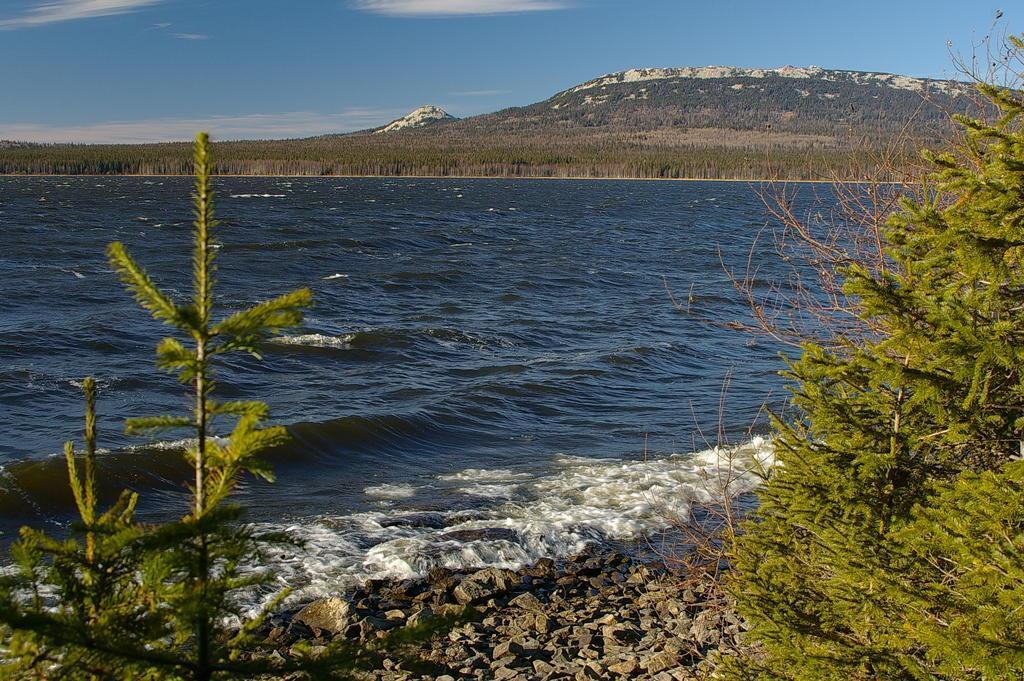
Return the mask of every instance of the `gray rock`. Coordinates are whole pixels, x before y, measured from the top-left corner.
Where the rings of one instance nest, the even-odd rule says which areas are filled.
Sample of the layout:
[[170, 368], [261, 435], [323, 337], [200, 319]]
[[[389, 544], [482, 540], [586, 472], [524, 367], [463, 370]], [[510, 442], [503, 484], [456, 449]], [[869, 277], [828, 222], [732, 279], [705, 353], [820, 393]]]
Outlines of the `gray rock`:
[[435, 617], [434, 610], [428, 606], [425, 606], [408, 617], [407, 622], [408, 626], [417, 626], [426, 622], [427, 622]]
[[509, 605], [528, 610], [538, 611], [543, 609], [543, 605], [533, 593], [527, 592], [515, 597], [509, 601]]
[[539, 578], [550, 578], [554, 576], [556, 572], [554, 560], [547, 558], [541, 558], [532, 566], [523, 571], [525, 574]]
[[326, 651], [326, 647], [321, 645], [309, 645], [305, 642], [301, 642], [295, 644], [288, 649], [287, 653], [289, 657], [296, 657], [303, 653], [308, 652], [313, 658], [318, 657]]
[[628, 676], [633, 674], [640, 668], [637, 660], [631, 658], [608, 666], [608, 670], [613, 673]]
[[442, 604], [432, 608], [434, 613], [435, 614], [440, 617], [445, 617], [458, 616], [470, 613], [474, 610], [472, 607], [463, 606], [455, 604]]
[[335, 634], [342, 634], [351, 622], [351, 608], [348, 602], [335, 596], [314, 601], [300, 610], [294, 617], [294, 621], [304, 624], [312, 629], [325, 631]]
[[437, 529], [443, 529], [446, 525], [446, 520], [444, 515], [439, 513], [424, 512], [422, 513], [415, 513], [380, 519], [379, 524], [383, 527], [403, 527]]
[[491, 585], [496, 589], [500, 591], [506, 591], [516, 586], [521, 583], [520, 577], [514, 571], [493, 567], [488, 567], [473, 574], [472, 578], [476, 581]]
[[466, 605], [475, 604], [483, 602], [492, 597], [498, 591], [494, 586], [485, 584], [478, 581], [473, 578], [465, 578], [453, 589], [452, 593], [459, 604]]
[[589, 667], [585, 667], [576, 672], [574, 678], [578, 681], [599, 681], [602, 677], [600, 673]]
[[678, 659], [676, 655], [670, 652], [665, 651], [655, 654], [645, 660], [643, 666], [649, 674], [656, 674], [674, 668], [678, 665]]
[[546, 675], [554, 672], [556, 668], [551, 664], [541, 659], [535, 659], [532, 664], [535, 673], [539, 675]]
[[271, 629], [266, 638], [266, 641], [270, 643], [275, 643], [294, 642], [292, 641], [287, 641], [288, 631], [286, 627], [280, 626], [276, 626]]
[[376, 617], [365, 617], [358, 623], [359, 629], [359, 638], [364, 640], [391, 629], [395, 626], [394, 622]]
[[708, 621], [703, 618], [698, 618], [691, 626], [689, 630], [690, 638], [700, 644], [706, 643], [713, 638], [714, 632], [714, 628]]
[[494, 659], [504, 658], [508, 656], [517, 657], [523, 654], [524, 648], [518, 643], [511, 641], [503, 641], [494, 646], [493, 652], [492, 654]]

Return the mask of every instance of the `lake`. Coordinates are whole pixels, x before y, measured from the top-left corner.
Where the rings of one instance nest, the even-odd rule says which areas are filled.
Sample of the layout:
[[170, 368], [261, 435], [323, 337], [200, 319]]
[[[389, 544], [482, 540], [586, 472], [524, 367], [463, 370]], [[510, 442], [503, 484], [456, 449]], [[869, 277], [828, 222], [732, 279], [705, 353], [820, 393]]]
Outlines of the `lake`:
[[[744, 183], [310, 178], [219, 178], [219, 305], [224, 313], [303, 285], [313, 289], [316, 300], [303, 328], [265, 345], [262, 360], [232, 357], [217, 372], [221, 398], [265, 400], [294, 437], [288, 445], [268, 454], [279, 477], [275, 485], [245, 481], [240, 497], [254, 521], [287, 528], [308, 545], [275, 566], [282, 582], [332, 590], [357, 577], [414, 574], [435, 565], [516, 564], [544, 555], [567, 555], [591, 542], [632, 540], [664, 525], [665, 510], [682, 508], [700, 489], [710, 447], [722, 432], [734, 444], [766, 431], [761, 405], [782, 405], [779, 347], [716, 324], [749, 318], [722, 266], [742, 270], [767, 217], [757, 191]], [[142, 517], [163, 518], [186, 508], [179, 440], [149, 442], [123, 435], [123, 418], [186, 409], [185, 390], [154, 367], [153, 348], [165, 330], [140, 311], [106, 265], [105, 244], [120, 239], [166, 291], [181, 297], [189, 289], [190, 183], [188, 178], [0, 177], [0, 531], [7, 542], [21, 523], [66, 526], [72, 511], [60, 450], [65, 439], [81, 440], [81, 378], [93, 374], [100, 384], [101, 482], [108, 492], [127, 486], [143, 491]], [[759, 275], [766, 280], [783, 273], [765, 256]]]

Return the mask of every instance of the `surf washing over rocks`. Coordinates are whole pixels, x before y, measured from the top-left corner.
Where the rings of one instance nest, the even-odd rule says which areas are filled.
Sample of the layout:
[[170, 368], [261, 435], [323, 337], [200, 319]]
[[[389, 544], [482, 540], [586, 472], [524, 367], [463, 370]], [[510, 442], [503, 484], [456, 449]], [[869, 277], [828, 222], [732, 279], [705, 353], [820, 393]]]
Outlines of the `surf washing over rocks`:
[[[289, 601], [294, 603], [348, 591], [372, 579], [405, 579], [422, 577], [435, 568], [458, 570], [487, 567], [514, 569], [533, 564], [541, 558], [566, 559], [592, 547], [622, 550], [670, 529], [673, 520], [685, 516], [692, 503], [712, 501], [724, 494], [741, 495], [755, 489], [762, 474], [775, 464], [772, 446], [767, 438], [756, 437], [737, 447], [719, 447], [644, 461], [558, 456], [548, 474], [532, 475], [499, 469], [469, 469], [456, 474], [438, 476], [423, 485], [379, 485], [366, 487], [365, 494], [384, 502], [381, 511], [309, 518], [284, 526], [272, 526], [305, 543], [303, 548], [278, 555], [266, 568], [283, 585], [294, 589]], [[465, 496], [472, 506], [445, 511], [386, 508], [397, 501], [408, 502], [429, 486], [431, 494]], [[480, 505], [480, 498], [489, 498], [492, 503]]]

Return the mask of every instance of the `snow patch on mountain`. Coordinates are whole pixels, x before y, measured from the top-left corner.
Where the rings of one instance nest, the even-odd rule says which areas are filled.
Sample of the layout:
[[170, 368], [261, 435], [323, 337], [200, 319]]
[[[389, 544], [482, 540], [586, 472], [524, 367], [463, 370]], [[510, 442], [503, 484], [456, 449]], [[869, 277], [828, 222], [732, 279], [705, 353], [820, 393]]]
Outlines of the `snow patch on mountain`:
[[391, 132], [406, 129], [423, 127], [429, 125], [445, 120], [454, 120], [455, 118], [439, 107], [431, 105], [427, 105], [416, 109], [405, 116], [396, 120], [381, 128], [375, 131], [374, 134]]
[[971, 85], [962, 82], [932, 80], [892, 74], [824, 69], [818, 66], [798, 67], [788, 65], [779, 68], [769, 69], [743, 68], [723, 66], [668, 68], [652, 68], [634, 69], [606, 75], [565, 91], [560, 96], [568, 95], [577, 92], [619, 84], [672, 79], [692, 79], [763, 78], [776, 77], [799, 79], [815, 79], [834, 82], [847, 81], [865, 85], [877, 85], [918, 92], [937, 91], [955, 95], [969, 92]]

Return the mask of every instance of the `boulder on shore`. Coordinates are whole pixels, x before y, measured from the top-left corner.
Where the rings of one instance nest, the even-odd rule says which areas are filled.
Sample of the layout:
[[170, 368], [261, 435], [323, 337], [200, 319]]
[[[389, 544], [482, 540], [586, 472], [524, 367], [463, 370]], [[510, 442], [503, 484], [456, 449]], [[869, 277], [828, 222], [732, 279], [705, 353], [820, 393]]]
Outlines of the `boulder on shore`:
[[329, 597], [312, 602], [303, 608], [294, 616], [293, 620], [304, 624], [314, 631], [319, 630], [328, 632], [336, 635], [344, 632], [351, 622], [351, 607], [348, 601], [335, 597]]

